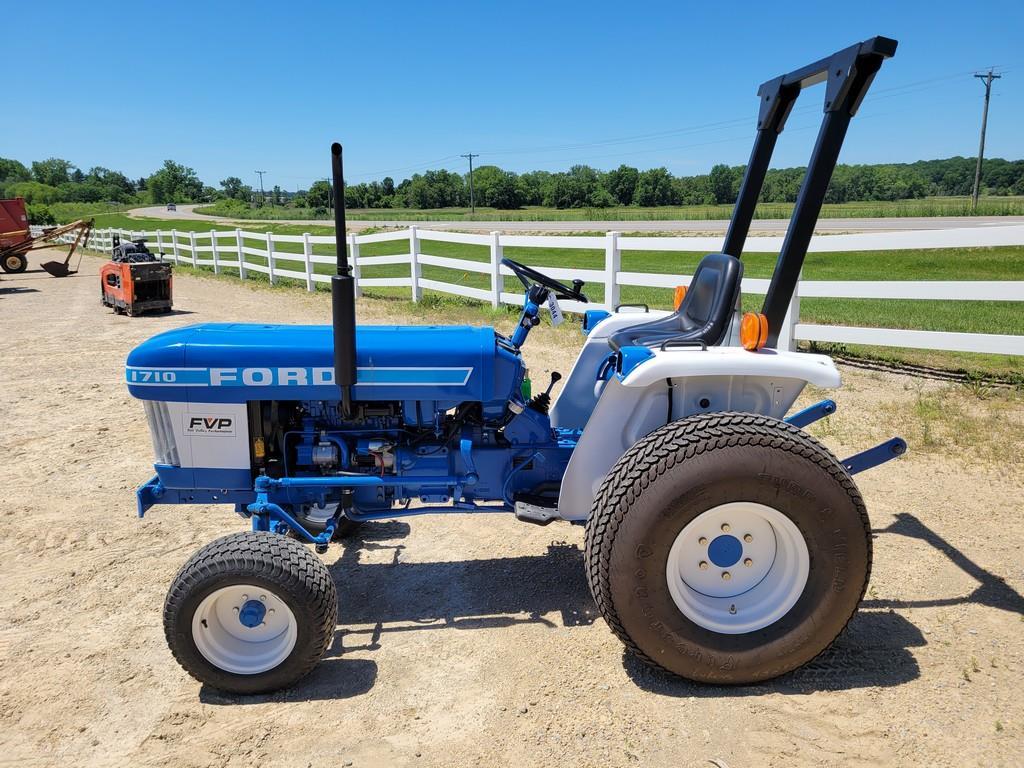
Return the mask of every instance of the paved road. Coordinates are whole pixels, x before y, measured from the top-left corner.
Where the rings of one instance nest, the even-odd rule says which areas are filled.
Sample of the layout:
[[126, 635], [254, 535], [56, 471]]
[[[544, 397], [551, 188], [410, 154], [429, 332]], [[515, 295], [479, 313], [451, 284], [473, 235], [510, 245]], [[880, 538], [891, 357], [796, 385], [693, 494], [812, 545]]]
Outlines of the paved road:
[[[371, 220], [358, 220], [348, 219], [348, 229], [356, 231], [370, 227], [403, 228], [413, 225], [438, 230], [523, 232], [528, 231], [571, 232], [587, 231], [666, 232], [713, 234], [724, 233], [729, 223], [725, 220], [606, 221], [408, 221], [389, 219]], [[816, 232], [875, 232], [921, 230], [936, 230], [1024, 224], [1024, 216], [999, 216], [995, 217], [933, 217], [820, 219], [816, 228]], [[155, 218], [207, 220], [213, 223], [226, 223], [234, 220], [198, 214], [194, 210], [196, 205], [181, 205], [176, 212], [169, 212], [162, 206], [134, 209], [130, 215]], [[784, 233], [789, 223], [787, 219], [764, 219], [753, 222], [752, 231], [759, 233]], [[331, 225], [327, 220], [278, 220], [272, 223], [318, 226]]]

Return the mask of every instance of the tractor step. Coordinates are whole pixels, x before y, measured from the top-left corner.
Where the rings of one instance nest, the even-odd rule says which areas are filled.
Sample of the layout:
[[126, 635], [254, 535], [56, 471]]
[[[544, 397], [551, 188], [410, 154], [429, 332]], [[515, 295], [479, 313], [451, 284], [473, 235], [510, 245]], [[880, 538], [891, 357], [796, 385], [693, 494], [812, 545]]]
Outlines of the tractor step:
[[542, 526], [547, 525], [558, 518], [558, 513], [556, 508], [536, 505], [521, 501], [515, 501], [515, 516], [518, 520], [529, 523]]

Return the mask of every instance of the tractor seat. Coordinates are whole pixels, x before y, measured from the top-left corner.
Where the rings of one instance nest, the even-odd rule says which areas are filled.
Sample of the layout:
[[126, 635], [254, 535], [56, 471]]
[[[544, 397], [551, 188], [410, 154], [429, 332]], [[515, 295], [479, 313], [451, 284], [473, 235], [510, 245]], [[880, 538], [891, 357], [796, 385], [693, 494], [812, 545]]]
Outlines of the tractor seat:
[[609, 345], [616, 351], [625, 346], [654, 346], [669, 340], [681, 342], [702, 342], [709, 346], [718, 345], [728, 332], [731, 316], [738, 297], [743, 269], [741, 260], [727, 254], [718, 253], [706, 255], [700, 262], [685, 296], [677, 310], [669, 316], [623, 329], [609, 337]]

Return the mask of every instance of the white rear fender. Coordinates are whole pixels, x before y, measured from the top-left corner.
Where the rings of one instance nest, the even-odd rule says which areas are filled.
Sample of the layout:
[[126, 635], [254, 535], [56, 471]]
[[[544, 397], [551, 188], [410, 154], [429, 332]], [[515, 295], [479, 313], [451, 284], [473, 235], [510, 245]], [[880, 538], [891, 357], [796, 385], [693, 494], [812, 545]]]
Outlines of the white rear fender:
[[782, 419], [808, 382], [824, 389], [840, 386], [840, 374], [828, 356], [765, 350], [755, 353], [734, 347], [707, 348], [670, 348], [666, 350], [651, 350], [652, 355], [630, 370], [615, 374], [594, 389], [598, 398], [565, 472], [559, 498], [559, 518], [570, 520], [585, 520], [589, 515], [593, 500], [604, 477], [623, 453], [640, 439], [669, 421], [704, 412], [735, 411], [761, 414]]
[[623, 376], [623, 384], [628, 387], [644, 387], [667, 378], [715, 376], [795, 379], [824, 388], [840, 387], [840, 374], [829, 356], [767, 349], [750, 352], [738, 347], [712, 347], [705, 350], [695, 347], [670, 347], [666, 350], [652, 349], [653, 357], [638, 364]]

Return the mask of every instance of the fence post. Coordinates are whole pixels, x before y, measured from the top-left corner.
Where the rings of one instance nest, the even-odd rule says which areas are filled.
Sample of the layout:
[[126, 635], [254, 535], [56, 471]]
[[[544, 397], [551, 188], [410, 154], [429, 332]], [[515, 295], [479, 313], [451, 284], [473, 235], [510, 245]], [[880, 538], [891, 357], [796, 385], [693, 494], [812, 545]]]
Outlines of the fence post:
[[164, 255], [163, 250], [162, 230], [156, 230], [156, 239], [157, 251], [160, 256], [162, 261]]
[[359, 246], [356, 233], [348, 234], [350, 244], [349, 255], [354, 287], [354, 296], [358, 298], [362, 296], [362, 292], [360, 282], [361, 272], [359, 262]]
[[311, 261], [312, 247], [309, 239], [311, 234], [303, 232], [303, 249], [306, 277], [306, 281], [307, 291], [311, 292], [315, 290], [315, 284], [313, 278], [313, 265]]
[[210, 233], [211, 249], [214, 273], [219, 275], [219, 258], [216, 234], [215, 230], [211, 230]]
[[190, 244], [191, 256], [192, 268], [198, 268], [197, 260], [197, 256], [196, 235], [194, 231], [189, 232], [190, 240]]
[[272, 286], [276, 283], [276, 279], [274, 271], [273, 241], [271, 232], [266, 232], [266, 242], [267, 258], [269, 282]]
[[177, 237], [177, 229], [172, 229], [171, 233], [172, 243], [172, 247], [175, 265], [179, 263], [179, 249]]
[[795, 326], [799, 321], [800, 311], [799, 284], [802, 277], [802, 270], [794, 289], [792, 297], [780, 330], [778, 342], [778, 348], [787, 351], [793, 351], [796, 349]]
[[605, 303], [607, 311], [613, 311], [620, 303], [620, 289], [617, 279], [618, 273], [621, 269], [621, 253], [619, 249], [618, 240], [619, 233], [615, 231], [608, 231], [606, 235], [605, 274]]
[[411, 294], [413, 302], [418, 302], [422, 297], [422, 293], [419, 282], [421, 275], [421, 269], [418, 257], [419, 240], [416, 226], [410, 226], [409, 231], [410, 255]]
[[500, 232], [493, 230], [490, 251], [491, 304], [493, 308], [497, 308], [501, 306], [501, 296], [503, 288], [503, 280], [500, 263], [503, 257], [503, 247], [500, 241]]
[[238, 258], [240, 278], [244, 280], [246, 278], [245, 261], [242, 231], [240, 228], [235, 228]]

